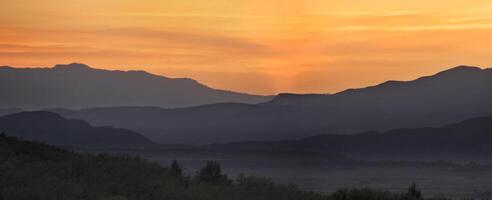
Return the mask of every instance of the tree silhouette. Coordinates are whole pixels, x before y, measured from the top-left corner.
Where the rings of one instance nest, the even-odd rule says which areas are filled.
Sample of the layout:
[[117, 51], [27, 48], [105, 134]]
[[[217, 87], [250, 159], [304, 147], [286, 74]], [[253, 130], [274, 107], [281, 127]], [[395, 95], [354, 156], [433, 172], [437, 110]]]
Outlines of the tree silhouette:
[[201, 169], [198, 173], [197, 177], [197, 181], [200, 183], [204, 182], [209, 184], [218, 185], [231, 185], [232, 181], [227, 178], [227, 175], [223, 174], [222, 173], [221, 167], [219, 163], [214, 161], [207, 161], [207, 162], [206, 166]]
[[170, 167], [170, 175], [172, 176], [181, 177], [183, 175], [183, 171], [182, 168], [176, 160], [173, 160], [173, 161]]
[[417, 187], [415, 183], [416, 182], [413, 182], [408, 189], [407, 193], [407, 197], [409, 197], [411, 199], [423, 199], [422, 193], [421, 192]]

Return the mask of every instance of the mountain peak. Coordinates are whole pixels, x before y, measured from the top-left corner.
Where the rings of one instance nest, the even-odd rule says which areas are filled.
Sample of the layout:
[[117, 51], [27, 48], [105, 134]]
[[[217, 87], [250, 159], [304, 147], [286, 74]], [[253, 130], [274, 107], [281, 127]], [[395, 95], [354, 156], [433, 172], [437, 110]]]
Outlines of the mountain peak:
[[89, 66], [85, 64], [79, 63], [72, 63], [70, 64], [58, 64], [53, 67], [53, 69], [68, 69], [81, 70], [85, 70], [94, 69]]
[[479, 67], [473, 66], [462, 65], [460, 65], [449, 69], [438, 73], [438, 74], [451, 73], [456, 73], [471, 72], [475, 72], [483, 70]]

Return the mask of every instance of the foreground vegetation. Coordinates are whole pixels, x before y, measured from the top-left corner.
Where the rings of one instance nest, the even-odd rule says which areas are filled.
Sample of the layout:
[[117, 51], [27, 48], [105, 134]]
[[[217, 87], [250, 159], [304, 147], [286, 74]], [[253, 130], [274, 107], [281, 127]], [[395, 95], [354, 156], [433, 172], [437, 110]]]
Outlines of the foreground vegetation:
[[222, 173], [219, 163], [211, 161], [193, 176], [183, 174], [182, 167], [175, 161], [168, 167], [136, 157], [126, 156], [80, 154], [67, 151], [62, 149], [37, 142], [24, 141], [1, 134], [0, 139], [0, 199], [29, 200], [33, 199], [42, 200], [102, 199], [115, 200], [131, 200], [135, 199], [152, 200], [172, 199], [177, 200], [278, 200], [380, 200], [420, 200], [424, 198], [414, 183], [406, 193], [392, 193], [368, 189], [343, 189], [328, 195], [302, 191], [294, 186], [288, 185], [278, 185], [268, 178], [241, 175], [234, 181]]

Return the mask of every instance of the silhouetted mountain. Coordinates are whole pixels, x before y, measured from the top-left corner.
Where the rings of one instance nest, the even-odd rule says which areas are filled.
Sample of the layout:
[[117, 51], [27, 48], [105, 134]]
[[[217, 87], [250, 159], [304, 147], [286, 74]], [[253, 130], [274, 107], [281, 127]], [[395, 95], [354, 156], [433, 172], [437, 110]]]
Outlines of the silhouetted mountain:
[[400, 158], [412, 156], [443, 156], [447, 157], [458, 156], [467, 156], [468, 158], [478, 156], [485, 156], [492, 160], [492, 147], [491, 143], [492, 139], [492, 117], [482, 117], [467, 120], [457, 123], [435, 128], [396, 129], [384, 132], [365, 132], [353, 135], [319, 135], [297, 140], [290, 140], [274, 142], [238, 142], [234, 143], [210, 145], [209, 148], [216, 149], [242, 151], [268, 151], [309, 152], [315, 152], [320, 153], [325, 152], [355, 156], [374, 156], [389, 155]]
[[81, 108], [105, 106], [156, 106], [169, 108], [193, 106], [223, 102], [257, 103], [269, 101], [273, 97], [251, 95], [213, 89], [201, 84], [194, 80], [185, 78], [170, 78], [155, 75], [142, 71], [112, 71], [95, 69], [83, 64], [74, 63], [66, 65], [57, 65], [52, 68], [22, 68], [0, 67], [0, 106], [5, 107], [17, 107], [27, 109], [60, 108]]
[[424, 77], [411, 81], [388, 81], [378, 85], [360, 89], [351, 89], [332, 95], [279, 95], [267, 104], [272, 105], [288, 105], [330, 108], [348, 110], [360, 110], [397, 113], [401, 112], [408, 113], [416, 113], [437, 111], [439, 112], [445, 109], [453, 108], [454, 112], [474, 112], [486, 109], [490, 110], [492, 107], [491, 99], [492, 101], [492, 69], [487, 69], [483, 70], [477, 67], [459, 66], [430, 76]]
[[71, 120], [65, 119], [54, 113], [42, 111], [36, 111], [34, 112], [23, 112], [0, 117], [0, 132], [4, 132], [8, 135], [22, 138], [30, 140], [40, 141], [55, 145], [79, 147], [108, 148], [123, 148], [146, 147], [156, 147], [157, 145], [141, 135], [135, 132], [123, 129], [108, 127], [93, 127], [86, 122], [81, 120]]
[[2, 116], [16, 113], [23, 112], [23, 110], [19, 108], [7, 108], [3, 109], [0, 109], [0, 116]]
[[85, 120], [95, 125], [110, 125], [134, 130], [160, 143], [202, 143], [225, 142], [252, 140], [278, 140], [299, 138], [326, 133], [349, 134], [370, 130], [380, 131], [404, 127], [410, 128], [417, 127], [439, 126], [470, 118], [492, 115], [492, 69], [483, 69], [463, 66], [455, 68], [430, 76], [407, 82], [391, 81], [376, 86], [360, 89], [354, 89], [331, 95], [304, 95], [286, 94], [280, 95], [271, 102], [255, 105], [239, 104], [235, 103], [217, 104], [186, 108], [174, 109], [167, 109], [148, 107], [130, 107], [96, 108], [80, 110], [52, 110], [66, 117]]

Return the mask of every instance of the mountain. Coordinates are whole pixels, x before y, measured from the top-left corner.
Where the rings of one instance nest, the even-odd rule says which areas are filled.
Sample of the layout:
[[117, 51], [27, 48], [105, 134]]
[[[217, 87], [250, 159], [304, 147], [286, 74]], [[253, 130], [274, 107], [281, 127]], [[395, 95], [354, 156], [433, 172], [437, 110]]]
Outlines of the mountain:
[[[287, 138], [290, 136], [284, 132], [276, 132], [279, 128], [283, 130], [284, 127], [297, 125], [291, 121], [290, 115], [299, 111], [295, 109], [275, 106], [267, 106], [232, 103], [223, 103], [186, 108], [172, 109], [167, 109], [152, 107], [122, 107], [100, 108], [92, 108], [79, 110], [59, 109], [50, 109], [48, 111], [57, 113], [67, 118], [74, 119], [81, 119], [97, 126], [104, 126], [108, 125], [133, 130], [140, 133], [154, 141], [164, 144], [182, 143], [185, 144], [202, 144], [218, 142], [225, 142], [258, 139], [256, 140], [274, 140], [280, 138]], [[297, 126], [290, 131], [303, 131], [302, 126]], [[283, 124], [287, 122], [291, 122], [288, 124]]]
[[123, 129], [108, 127], [94, 127], [83, 121], [79, 120], [70, 120], [63, 118], [57, 114], [43, 111], [36, 111], [34, 112], [23, 112], [0, 117], [0, 131], [8, 135], [26, 139], [45, 142], [53, 145], [77, 147], [98, 148], [126, 148], [149, 147], [154, 147], [158, 145], [154, 143], [136, 132]]
[[168, 108], [193, 106], [223, 102], [259, 103], [271, 100], [272, 96], [258, 96], [213, 89], [201, 84], [194, 80], [185, 78], [170, 78], [155, 75], [142, 71], [114, 71], [95, 69], [83, 64], [73, 63], [66, 65], [57, 65], [52, 68], [14, 68], [5, 66], [0, 68], [0, 105], [6, 108], [17, 107], [25, 109], [64, 108], [81, 108], [111, 106], [156, 106]]
[[2, 116], [16, 113], [23, 112], [23, 110], [18, 108], [6, 108], [4, 109], [0, 108], [0, 116]]
[[369, 156], [375, 157], [382, 156], [390, 156], [401, 159], [416, 156], [424, 156], [428, 157], [432, 156], [451, 157], [462, 156], [467, 158], [478, 157], [485, 157], [491, 160], [492, 148], [492, 117], [479, 117], [439, 127], [431, 128], [431, 127], [407, 129], [396, 129], [383, 132], [376, 132], [372, 131], [351, 135], [319, 135], [296, 140], [289, 140], [273, 142], [266, 142], [256, 141], [209, 145], [209, 148], [214, 149], [241, 151], [276, 151], [299, 152], [315, 152], [320, 153], [325, 152], [354, 156], [361, 158]]
[[225, 103], [175, 109], [167, 109], [151, 107], [126, 107], [94, 108], [78, 110], [70, 110], [64, 109], [50, 110], [68, 118], [81, 119], [95, 125], [108, 125], [130, 129], [138, 132], [160, 143], [204, 143], [227, 142], [250, 140], [279, 140], [300, 138], [327, 133], [350, 134], [370, 130], [381, 131], [404, 127], [409, 128], [418, 127], [439, 126], [474, 117], [492, 115], [492, 69], [482, 69], [475, 67], [460, 66], [427, 77], [423, 77], [412, 81], [391, 81], [367, 88], [353, 89], [334, 94], [317, 94], [307, 95], [285, 94], [280, 95], [270, 102], [254, 105], [235, 103]]
[[351, 109], [371, 111], [373, 110], [391, 112], [413, 113], [439, 111], [449, 108], [453, 108], [454, 112], [475, 112], [479, 110], [488, 109], [492, 108], [492, 88], [492, 69], [482, 69], [477, 67], [463, 66], [459, 66], [430, 76], [424, 77], [411, 81], [388, 81], [378, 85], [359, 89], [351, 89], [332, 95], [295, 95], [283, 94], [279, 95], [267, 104], [272, 105], [288, 105], [314, 107], [320, 107], [328, 109]]

